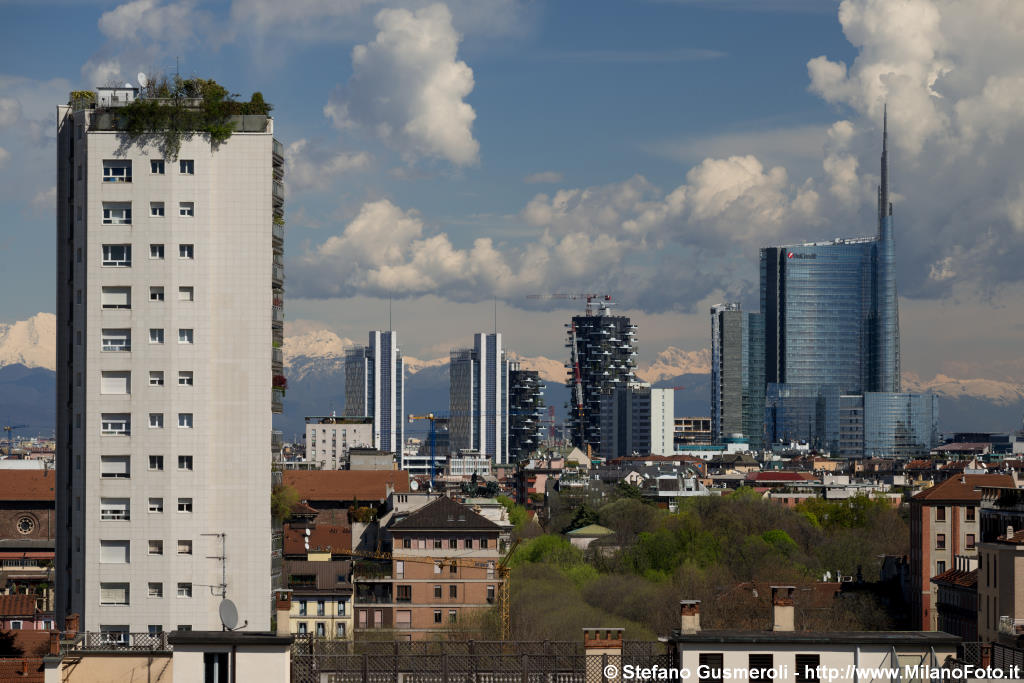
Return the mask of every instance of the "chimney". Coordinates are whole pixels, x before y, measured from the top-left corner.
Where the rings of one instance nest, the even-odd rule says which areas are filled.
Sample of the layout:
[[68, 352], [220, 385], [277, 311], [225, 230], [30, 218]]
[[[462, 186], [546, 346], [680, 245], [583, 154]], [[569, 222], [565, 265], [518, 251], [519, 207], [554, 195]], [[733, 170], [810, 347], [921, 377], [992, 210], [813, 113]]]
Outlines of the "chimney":
[[609, 683], [620, 683], [621, 679], [617, 669], [613, 675], [609, 677], [606, 667], [610, 664], [619, 665], [622, 661], [623, 628], [584, 628], [583, 632], [586, 675], [585, 680], [602, 681]]
[[276, 592], [276, 636], [286, 636], [290, 635], [290, 620], [291, 600], [292, 590], [282, 589]]
[[79, 632], [79, 620], [80, 618], [78, 614], [69, 614], [65, 620], [65, 630], [67, 633], [69, 638], [73, 637]]
[[771, 586], [773, 623], [771, 631], [782, 632], [795, 631], [794, 597], [795, 586]]
[[60, 633], [57, 631], [50, 631], [49, 636], [49, 656], [58, 656], [60, 653]]
[[700, 600], [684, 600], [680, 602], [680, 630], [681, 634], [695, 634], [701, 631], [700, 618]]

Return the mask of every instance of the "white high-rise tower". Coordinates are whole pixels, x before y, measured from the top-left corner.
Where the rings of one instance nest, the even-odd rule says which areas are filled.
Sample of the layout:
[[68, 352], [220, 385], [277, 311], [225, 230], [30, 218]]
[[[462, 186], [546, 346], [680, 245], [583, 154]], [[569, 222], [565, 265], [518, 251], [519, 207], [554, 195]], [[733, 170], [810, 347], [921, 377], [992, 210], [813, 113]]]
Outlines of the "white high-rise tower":
[[[272, 412], [280, 412], [285, 386], [281, 365], [283, 274], [283, 152], [269, 115], [252, 114], [232, 117], [233, 134], [215, 146], [205, 132], [185, 131], [176, 154], [167, 154], [163, 132], [131, 140], [122, 130], [138, 90], [127, 87], [73, 93], [73, 100], [57, 111], [57, 516], [56, 579], [58, 624], [66, 614], [79, 613], [85, 630], [115, 633], [221, 629], [217, 606], [224, 597], [231, 599], [249, 630], [269, 629], [271, 596], [270, 440]], [[155, 106], [174, 107], [198, 121], [200, 100], [181, 97], [162, 100]]]
[[488, 457], [496, 464], [508, 464], [508, 365], [502, 345], [502, 333], [485, 334], [477, 332], [474, 336], [474, 348], [452, 350], [450, 354], [450, 419], [449, 424], [451, 453], [464, 449], [470, 449]]
[[357, 346], [347, 350], [345, 362], [346, 374], [346, 400], [344, 414], [349, 416], [373, 418], [373, 446], [379, 450], [396, 453], [400, 456], [404, 442], [404, 371], [402, 354], [398, 347], [397, 332], [373, 330], [369, 334], [368, 346]]

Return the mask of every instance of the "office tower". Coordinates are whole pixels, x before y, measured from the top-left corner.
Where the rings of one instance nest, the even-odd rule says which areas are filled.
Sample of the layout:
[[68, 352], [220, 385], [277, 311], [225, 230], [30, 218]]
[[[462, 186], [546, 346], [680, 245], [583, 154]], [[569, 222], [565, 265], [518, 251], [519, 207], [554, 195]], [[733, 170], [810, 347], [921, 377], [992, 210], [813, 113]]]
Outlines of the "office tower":
[[764, 384], [764, 319], [761, 314], [743, 312], [738, 302], [714, 305], [711, 309], [712, 338], [711, 343], [711, 405], [712, 437], [716, 443], [723, 443], [725, 438], [742, 435], [754, 450], [763, 447], [765, 401]]
[[635, 453], [642, 455], [672, 455], [674, 451], [675, 422], [674, 417], [674, 389], [653, 389], [648, 383], [632, 382], [624, 386], [620, 386], [601, 396], [601, 455], [606, 458], [627, 457]]
[[538, 372], [522, 369], [519, 361], [509, 361], [509, 461], [515, 463], [537, 451], [544, 438], [544, 401], [543, 394], [545, 387]]
[[[856, 447], [857, 427], [850, 425], [840, 430], [841, 396], [864, 396], [869, 392], [904, 396], [894, 402], [915, 401], [910, 394], [900, 394], [900, 365], [898, 303], [895, 282], [895, 258], [892, 205], [889, 200], [887, 138], [887, 127], [884, 123], [876, 235], [871, 238], [845, 239], [763, 248], [760, 254], [761, 305], [765, 328], [766, 422], [778, 421], [765, 427], [773, 438], [804, 440], [819, 448], [850, 451]], [[894, 425], [876, 430], [880, 434], [893, 434]], [[854, 418], [857, 408], [852, 398], [846, 402]], [[864, 440], [869, 439], [865, 415]], [[886, 411], [894, 419], [899, 411]], [[895, 443], [892, 439], [879, 437], [886, 443]]]
[[635, 380], [636, 352], [636, 327], [627, 316], [613, 316], [608, 299], [598, 302], [598, 309], [595, 313], [589, 297], [585, 314], [574, 316], [568, 326], [566, 346], [570, 349], [566, 385], [570, 390], [569, 413], [568, 417], [572, 444], [585, 450], [589, 448], [599, 455], [601, 446], [601, 396]]
[[369, 449], [373, 448], [373, 419], [366, 416], [358, 416], [354, 417], [330, 415], [331, 416], [306, 416], [305, 421], [305, 453], [306, 461], [318, 469], [350, 469], [349, 451], [354, 448]]
[[[266, 115], [240, 117], [230, 138], [214, 146], [206, 134], [183, 135], [176, 155], [165, 155], [157, 140], [131, 141], [119, 128], [120, 109], [138, 97], [138, 90], [126, 86], [80, 95], [57, 111], [57, 283], [58, 340], [57, 379], [57, 617], [80, 613], [84, 630], [109, 632], [111, 638], [124, 638], [127, 632], [221, 629], [217, 606], [225, 596], [233, 601], [250, 630], [267, 630], [270, 624], [271, 552], [270, 516], [272, 412], [280, 412], [285, 386], [280, 359], [283, 283], [283, 148], [274, 138], [274, 121]], [[193, 100], [176, 100], [173, 106], [190, 110], [200, 105]]]
[[373, 448], [401, 455], [404, 442], [404, 375], [402, 354], [398, 346], [397, 331], [370, 331], [368, 346], [356, 346], [347, 350], [345, 360], [346, 376], [345, 383], [346, 391], [345, 416], [356, 417], [364, 416], [373, 418]]
[[452, 454], [462, 450], [471, 450], [489, 457], [496, 465], [509, 463], [508, 438], [508, 365], [502, 346], [502, 334], [476, 333], [473, 348], [455, 349], [450, 352], [450, 447]]

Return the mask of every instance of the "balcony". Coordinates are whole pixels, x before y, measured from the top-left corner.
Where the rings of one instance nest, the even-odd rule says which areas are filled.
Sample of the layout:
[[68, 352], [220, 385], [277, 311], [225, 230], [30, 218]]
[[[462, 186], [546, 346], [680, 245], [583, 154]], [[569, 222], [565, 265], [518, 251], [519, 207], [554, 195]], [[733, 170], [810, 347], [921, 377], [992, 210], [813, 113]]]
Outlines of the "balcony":
[[113, 652], [170, 652], [172, 648], [168, 641], [167, 634], [163, 632], [154, 634], [146, 633], [132, 633], [124, 631], [109, 631], [105, 632], [86, 632], [80, 633], [70, 640], [61, 640], [61, 654], [66, 654], [75, 650]]
[[1016, 637], [1024, 634], [1024, 619], [1018, 619], [1008, 616], [999, 616], [998, 632], [1001, 634]]
[[283, 391], [279, 391], [277, 387], [272, 388], [271, 408], [273, 413], [283, 413]]
[[284, 226], [274, 222], [272, 229], [272, 234], [274, 242], [283, 244], [284, 238]]
[[275, 162], [283, 163], [284, 159], [284, 148], [282, 143], [275, 139], [273, 141], [273, 158]]
[[274, 181], [272, 187], [272, 195], [274, 206], [281, 206], [284, 204], [285, 194], [283, 183]]
[[283, 365], [283, 349], [274, 347], [272, 350], [272, 364], [279, 365]]
[[272, 267], [272, 279], [274, 284], [279, 287], [283, 285], [284, 279], [284, 269], [282, 265], [275, 263]]
[[283, 306], [277, 305], [272, 305], [272, 323], [279, 325], [284, 323], [284, 317]]

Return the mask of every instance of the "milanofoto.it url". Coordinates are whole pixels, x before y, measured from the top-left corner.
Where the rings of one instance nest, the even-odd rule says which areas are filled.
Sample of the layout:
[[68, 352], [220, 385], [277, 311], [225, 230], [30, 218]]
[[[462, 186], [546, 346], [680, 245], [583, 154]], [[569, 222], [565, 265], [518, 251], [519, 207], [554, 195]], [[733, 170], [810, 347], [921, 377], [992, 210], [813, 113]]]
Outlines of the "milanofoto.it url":
[[[965, 664], [947, 668], [923, 664], [906, 665], [902, 667], [861, 667], [851, 664], [839, 667], [820, 665], [816, 667], [804, 667], [803, 676], [804, 680], [817, 680], [830, 683], [842, 681], [865, 680], [926, 680], [930, 681], [981, 680], [1021, 680], [1022, 667], [1016, 665], [1003, 669]], [[769, 669], [757, 668], [729, 668], [706, 665], [701, 665], [693, 669], [685, 667], [675, 667], [624, 665], [621, 672], [623, 680], [730, 680], [734, 681], [785, 680], [790, 679], [790, 667], [785, 665]], [[614, 665], [608, 665], [602, 670], [606, 679], [615, 679], [619, 678], [619, 668]]]

